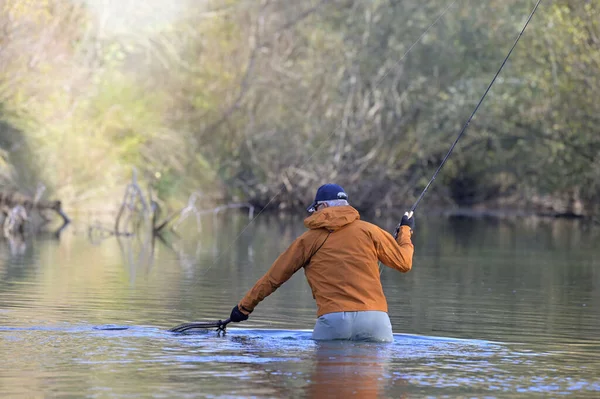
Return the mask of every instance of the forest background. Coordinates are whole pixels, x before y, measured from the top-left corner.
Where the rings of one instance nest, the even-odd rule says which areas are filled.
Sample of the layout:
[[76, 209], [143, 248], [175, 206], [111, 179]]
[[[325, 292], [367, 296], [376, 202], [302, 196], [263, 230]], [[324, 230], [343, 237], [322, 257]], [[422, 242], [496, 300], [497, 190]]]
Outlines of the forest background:
[[[16, 190], [33, 196], [40, 184], [47, 188], [45, 196], [60, 199], [66, 209], [109, 210], [120, 206], [124, 188], [136, 169], [139, 183], [150, 187], [162, 207], [175, 208], [186, 203], [190, 193], [201, 193], [205, 206], [238, 201], [281, 210], [305, 207], [320, 184], [335, 181], [346, 188], [355, 207], [371, 211], [403, 210], [415, 201], [482, 95], [535, 3], [531, 0], [187, 0], [168, 1], [94, 0], [0, 0], [0, 191]], [[600, 0], [545, 0], [471, 125], [425, 199], [431, 207], [534, 210], [539, 213], [594, 215], [600, 211]], [[446, 12], [419, 41], [421, 34], [448, 8]]]

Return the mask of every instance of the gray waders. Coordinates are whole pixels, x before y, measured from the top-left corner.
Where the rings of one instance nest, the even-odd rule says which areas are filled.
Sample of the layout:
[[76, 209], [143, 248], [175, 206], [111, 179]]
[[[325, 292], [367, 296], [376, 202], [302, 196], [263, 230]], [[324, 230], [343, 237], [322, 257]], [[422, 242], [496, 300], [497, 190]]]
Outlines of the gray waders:
[[326, 314], [318, 318], [315, 325], [312, 336], [313, 340], [347, 340], [360, 341], [383, 342], [393, 342], [393, 336], [392, 329], [388, 313], [380, 311], [354, 311], [352, 312], [338, 312]]

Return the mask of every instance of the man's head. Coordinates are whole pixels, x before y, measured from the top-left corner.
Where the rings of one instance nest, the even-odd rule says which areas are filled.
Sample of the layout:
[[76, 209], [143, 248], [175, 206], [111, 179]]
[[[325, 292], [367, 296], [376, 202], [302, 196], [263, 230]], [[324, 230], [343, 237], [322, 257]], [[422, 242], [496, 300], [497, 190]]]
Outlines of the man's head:
[[348, 197], [343, 188], [336, 184], [325, 184], [318, 188], [315, 198], [314, 202], [306, 210], [311, 213], [317, 210], [318, 205], [325, 203], [329, 201], [343, 201], [346, 203], [343, 205], [347, 205], [347, 201]]

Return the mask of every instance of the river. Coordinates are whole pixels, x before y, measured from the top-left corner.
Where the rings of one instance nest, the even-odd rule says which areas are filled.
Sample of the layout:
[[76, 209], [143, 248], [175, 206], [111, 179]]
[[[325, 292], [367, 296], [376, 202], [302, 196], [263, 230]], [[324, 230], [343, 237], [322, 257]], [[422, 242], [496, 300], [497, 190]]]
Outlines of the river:
[[[145, 237], [92, 239], [83, 228], [68, 227], [58, 239], [51, 236], [30, 238], [22, 242], [0, 241], [0, 388], [2, 397], [109, 398], [280, 398], [295, 397], [318, 398], [338, 397], [381, 398], [420, 397], [600, 397], [600, 228], [577, 221], [531, 218], [508, 219], [417, 217], [414, 266], [410, 273], [402, 274], [386, 268], [381, 275], [396, 340], [391, 344], [339, 342], [316, 343], [309, 338], [317, 310], [301, 271], [257, 307], [247, 322], [230, 325], [225, 335], [211, 331], [175, 335], [167, 329], [185, 321], [226, 319], [231, 309], [293, 239], [304, 231], [301, 218], [262, 215], [249, 225], [245, 215], [229, 214], [202, 218], [201, 229], [190, 218], [163, 242]], [[378, 224], [391, 231], [394, 221], [378, 219]], [[126, 329], [106, 330], [112, 324]]]

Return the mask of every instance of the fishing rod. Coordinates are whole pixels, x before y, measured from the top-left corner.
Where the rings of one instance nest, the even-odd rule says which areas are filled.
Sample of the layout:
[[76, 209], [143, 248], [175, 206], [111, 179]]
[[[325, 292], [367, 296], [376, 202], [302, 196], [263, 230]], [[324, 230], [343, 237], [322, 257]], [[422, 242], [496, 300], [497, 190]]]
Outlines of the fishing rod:
[[458, 142], [465, 132], [479, 108], [507, 62], [509, 58], [526, 29], [542, 0], [537, 0], [537, 1], [533, 9], [520, 32], [510, 50], [504, 59], [500, 67], [491, 81], [486, 90], [455, 140], [451, 146], [448, 152], [422, 192], [408, 212], [406, 213], [409, 218], [411, 217], [426, 193], [449, 158]]
[[[408, 213], [410, 219], [418, 205], [448, 159], [453, 151], [456, 145], [466, 130], [474, 116], [484, 100], [491, 88], [513, 51], [540, 4], [542, 0], [538, 0], [520, 33], [491, 82], [488, 86], [484, 94], [470, 116], [446, 155], [419, 197]], [[216, 328], [218, 332], [225, 332], [226, 325], [230, 322], [230, 318], [224, 321], [185, 323], [168, 330], [172, 332], [181, 333], [190, 330], [212, 328]], [[449, 9], [457, 0], [454, 0], [443, 12], [410, 47], [408, 51], [403, 55], [402, 60], [421, 39], [437, 22]], [[260, 215], [261, 211], [242, 231], [242, 232]], [[267, 205], [274, 200], [278, 194], [271, 199]], [[318, 150], [324, 144], [325, 140], [317, 149]], [[241, 233], [234, 241], [234, 242], [240, 237]], [[399, 231], [399, 225], [395, 232]], [[328, 137], [329, 139], [335, 130]], [[379, 83], [384, 79], [380, 79]]]

